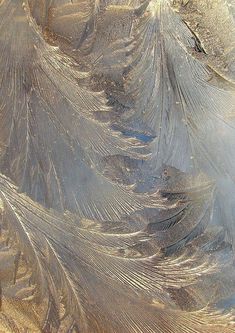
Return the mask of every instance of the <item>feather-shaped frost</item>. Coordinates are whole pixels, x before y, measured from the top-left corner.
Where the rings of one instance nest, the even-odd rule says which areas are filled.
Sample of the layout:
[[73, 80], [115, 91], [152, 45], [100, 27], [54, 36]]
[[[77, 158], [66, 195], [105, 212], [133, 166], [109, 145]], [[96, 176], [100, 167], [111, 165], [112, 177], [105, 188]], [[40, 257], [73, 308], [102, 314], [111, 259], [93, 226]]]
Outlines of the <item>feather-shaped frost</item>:
[[[233, 33], [234, 29], [232, 1], [172, 1], [168, 0], [142, 1], [77, 1], [59, 0], [22, 1], [2, 0], [0, 4], [0, 273], [0, 331], [6, 332], [81, 333], [233, 333], [235, 329], [233, 304], [235, 292], [234, 243], [235, 194], [234, 187], [234, 136]], [[214, 20], [219, 11], [222, 16], [216, 28]], [[211, 42], [206, 35], [206, 29], [210, 29]], [[224, 32], [217, 28], [224, 24]]]
[[[159, 206], [161, 200], [154, 195], [149, 199], [148, 195], [141, 197], [130, 189], [114, 185], [102, 175], [102, 170], [98, 173], [93, 169], [98, 167], [103, 157], [122, 154], [136, 158], [145, 158], [142, 150], [144, 145], [134, 139], [126, 138], [119, 133], [112, 130], [110, 124], [98, 121], [95, 115], [96, 111], [103, 112], [109, 111], [104, 94], [99, 92], [92, 92], [84, 87], [80, 87], [78, 81], [88, 75], [77, 71], [74, 63], [62, 55], [57, 48], [47, 45], [43, 39], [33, 21], [28, 22], [21, 3], [13, 4], [9, 1], [2, 4], [1, 12], [4, 19], [1, 30], [1, 34], [3, 51], [1, 61], [1, 93], [3, 97], [1, 103], [1, 160], [2, 170], [13, 179], [23, 192], [27, 193], [37, 201], [42, 202], [49, 207], [77, 211], [80, 215], [92, 218], [109, 219], [113, 216], [118, 220], [122, 214], [143, 208], [147, 204]], [[99, 196], [94, 192], [100, 187]], [[15, 36], [11, 39], [7, 38], [8, 34]]]

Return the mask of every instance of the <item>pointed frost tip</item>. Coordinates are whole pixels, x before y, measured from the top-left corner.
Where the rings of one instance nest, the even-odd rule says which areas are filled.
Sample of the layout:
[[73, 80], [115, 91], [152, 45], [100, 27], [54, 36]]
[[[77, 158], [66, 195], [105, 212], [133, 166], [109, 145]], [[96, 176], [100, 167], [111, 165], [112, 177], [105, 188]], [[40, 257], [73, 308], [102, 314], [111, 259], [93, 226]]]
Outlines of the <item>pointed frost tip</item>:
[[134, 14], [137, 16], [139, 16], [143, 15], [147, 8], [148, 8], [150, 2], [151, 1], [147, 0], [145, 1], [138, 7], [134, 10]]

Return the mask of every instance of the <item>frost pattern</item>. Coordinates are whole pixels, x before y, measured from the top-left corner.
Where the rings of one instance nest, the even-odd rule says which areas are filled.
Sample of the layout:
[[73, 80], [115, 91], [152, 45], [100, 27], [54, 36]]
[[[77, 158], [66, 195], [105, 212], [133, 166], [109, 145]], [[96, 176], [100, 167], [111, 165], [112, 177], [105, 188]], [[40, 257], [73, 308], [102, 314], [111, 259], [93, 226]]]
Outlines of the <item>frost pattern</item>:
[[[234, 1], [216, 0], [183, 1], [155, 0], [150, 1], [102, 0], [33, 0], [23, 1], [1, 0], [0, 5], [0, 286], [0, 332], [81, 333], [231, 333], [235, 331], [234, 312], [235, 279], [234, 260], [235, 228], [235, 133], [234, 110], [235, 105], [233, 57]], [[223, 21], [215, 19], [219, 11], [224, 17], [224, 32], [217, 28]], [[213, 45], [206, 39], [206, 29], [210, 29]], [[195, 21], [200, 17], [200, 23], [196, 28]]]

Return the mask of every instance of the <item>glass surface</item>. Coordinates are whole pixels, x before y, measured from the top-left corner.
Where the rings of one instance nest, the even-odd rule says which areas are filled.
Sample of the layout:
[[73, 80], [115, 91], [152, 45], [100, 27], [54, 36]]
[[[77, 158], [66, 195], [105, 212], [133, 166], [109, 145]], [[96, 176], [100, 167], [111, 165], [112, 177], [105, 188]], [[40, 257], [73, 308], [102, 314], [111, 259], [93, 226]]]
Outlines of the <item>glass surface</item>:
[[234, 0], [72, 0], [0, 0], [0, 333], [234, 333], [235, 281], [234, 252], [235, 240], [235, 49]]

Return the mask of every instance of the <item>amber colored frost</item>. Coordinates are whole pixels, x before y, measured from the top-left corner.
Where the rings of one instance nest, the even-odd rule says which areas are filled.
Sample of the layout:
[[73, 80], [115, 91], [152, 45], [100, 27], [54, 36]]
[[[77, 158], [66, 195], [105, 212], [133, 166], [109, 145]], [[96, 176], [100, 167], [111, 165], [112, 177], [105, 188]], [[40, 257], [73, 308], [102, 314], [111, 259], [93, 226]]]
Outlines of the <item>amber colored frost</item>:
[[145, 1], [105, 0], [94, 1], [80, 0], [29, 0], [25, 1], [1, 0], [0, 5], [0, 332], [15, 333], [233, 333], [235, 329], [234, 315], [235, 283], [234, 254], [235, 227], [235, 133], [234, 108], [235, 104], [234, 81], [234, 0], [217, 0], [182, 1], [160, 0]]

